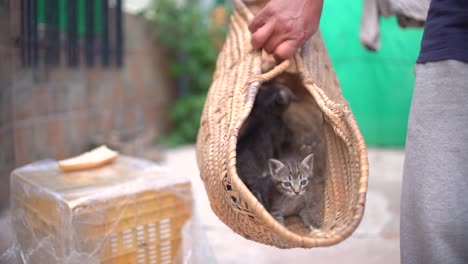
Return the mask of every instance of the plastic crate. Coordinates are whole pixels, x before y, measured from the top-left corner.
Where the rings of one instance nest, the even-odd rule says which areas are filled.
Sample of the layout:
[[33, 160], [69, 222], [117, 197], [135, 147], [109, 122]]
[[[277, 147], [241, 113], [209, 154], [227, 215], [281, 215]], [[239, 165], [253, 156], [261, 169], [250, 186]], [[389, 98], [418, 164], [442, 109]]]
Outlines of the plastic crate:
[[183, 225], [191, 217], [192, 203], [190, 180], [186, 178], [172, 177], [160, 167], [150, 162], [121, 156], [113, 164], [96, 169], [78, 172], [64, 173], [59, 169], [55, 161], [42, 161], [15, 170], [11, 176], [12, 218], [18, 244], [17, 253], [19, 259], [32, 264], [74, 263], [81, 264], [104, 263], [108, 264], [133, 263], [173, 263], [179, 260]]

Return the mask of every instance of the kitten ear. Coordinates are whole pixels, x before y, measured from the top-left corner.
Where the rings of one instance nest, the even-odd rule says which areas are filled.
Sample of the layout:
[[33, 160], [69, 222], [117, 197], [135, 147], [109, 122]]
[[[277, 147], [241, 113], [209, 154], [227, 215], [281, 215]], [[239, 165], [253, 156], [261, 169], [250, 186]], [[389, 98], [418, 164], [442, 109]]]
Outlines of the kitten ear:
[[312, 170], [313, 169], [314, 161], [314, 154], [312, 153], [310, 154], [304, 158], [302, 162], [300, 163], [309, 170]]
[[272, 176], [276, 176], [285, 166], [281, 161], [274, 159], [269, 159], [269, 167], [270, 173]]

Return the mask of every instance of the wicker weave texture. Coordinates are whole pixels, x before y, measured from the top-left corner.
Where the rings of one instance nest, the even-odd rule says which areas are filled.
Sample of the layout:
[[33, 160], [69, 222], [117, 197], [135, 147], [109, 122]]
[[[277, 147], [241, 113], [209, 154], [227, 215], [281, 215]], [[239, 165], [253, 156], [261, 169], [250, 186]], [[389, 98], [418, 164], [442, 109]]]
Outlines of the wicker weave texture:
[[[235, 1], [236, 8], [231, 18], [229, 32], [222, 50], [219, 55], [213, 79], [204, 108], [197, 143], [197, 160], [210, 202], [212, 209], [219, 218], [234, 231], [247, 238], [258, 242], [282, 248], [331, 246], [349, 237], [359, 224], [363, 216], [367, 189], [368, 171], [368, 164], [365, 143], [353, 116], [344, 99], [321, 37], [320, 33], [315, 34], [303, 47], [293, 59], [283, 62], [268, 72], [262, 73], [262, 53], [252, 48], [247, 24], [253, 17], [251, 10], [259, 10], [254, 6], [246, 6], [243, 2]], [[264, 82], [280, 76], [287, 72], [297, 76], [303, 89], [319, 108], [324, 120], [323, 132], [326, 144], [326, 168], [324, 174], [323, 205], [320, 210], [321, 225], [318, 231], [310, 234], [297, 217], [286, 218], [286, 227], [278, 224], [256, 199], [239, 178], [236, 171], [236, 144], [239, 130], [251, 111], [259, 86]]]

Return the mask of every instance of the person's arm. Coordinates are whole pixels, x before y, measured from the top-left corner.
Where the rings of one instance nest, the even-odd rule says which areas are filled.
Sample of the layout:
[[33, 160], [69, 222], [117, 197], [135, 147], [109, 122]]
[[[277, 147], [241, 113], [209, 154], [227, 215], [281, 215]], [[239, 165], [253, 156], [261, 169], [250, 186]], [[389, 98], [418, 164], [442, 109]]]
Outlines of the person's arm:
[[318, 27], [322, 10], [323, 0], [271, 0], [266, 4], [264, 8], [259, 11], [249, 26], [252, 36], [251, 42], [254, 48], [262, 48], [270, 54], [272, 54], [277, 61], [282, 61], [291, 58], [295, 53], [316, 31]]

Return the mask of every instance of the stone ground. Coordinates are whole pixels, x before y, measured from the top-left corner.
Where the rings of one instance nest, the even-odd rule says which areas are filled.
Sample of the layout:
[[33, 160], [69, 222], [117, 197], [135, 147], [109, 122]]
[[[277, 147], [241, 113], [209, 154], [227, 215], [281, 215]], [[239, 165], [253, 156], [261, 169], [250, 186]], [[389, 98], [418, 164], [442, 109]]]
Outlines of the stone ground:
[[[245, 239], [233, 232], [218, 219], [211, 210], [203, 185], [200, 179], [195, 157], [195, 151], [192, 145], [167, 152], [166, 164], [174, 174], [189, 176], [192, 180], [197, 214], [206, 236], [207, 240], [203, 239], [197, 241], [207, 241], [217, 263], [223, 264], [238, 263], [272, 264], [293, 263], [297, 264], [308, 263], [332, 263], [392, 264], [399, 263], [399, 219], [400, 189], [404, 153], [400, 150], [369, 149], [370, 175], [365, 216], [359, 227], [351, 237], [338, 245], [328, 248], [283, 250], [253, 242]], [[3, 264], [2, 255], [11, 245], [12, 234], [8, 219], [8, 212], [2, 212], [0, 216], [0, 263]]]

